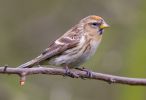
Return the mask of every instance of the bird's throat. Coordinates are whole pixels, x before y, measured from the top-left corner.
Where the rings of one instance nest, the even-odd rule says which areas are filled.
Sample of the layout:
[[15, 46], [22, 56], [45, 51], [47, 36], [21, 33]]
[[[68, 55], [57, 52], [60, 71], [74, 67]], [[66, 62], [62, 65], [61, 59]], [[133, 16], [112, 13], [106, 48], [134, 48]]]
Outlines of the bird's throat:
[[99, 35], [102, 35], [104, 30], [102, 29], [101, 29], [98, 31]]

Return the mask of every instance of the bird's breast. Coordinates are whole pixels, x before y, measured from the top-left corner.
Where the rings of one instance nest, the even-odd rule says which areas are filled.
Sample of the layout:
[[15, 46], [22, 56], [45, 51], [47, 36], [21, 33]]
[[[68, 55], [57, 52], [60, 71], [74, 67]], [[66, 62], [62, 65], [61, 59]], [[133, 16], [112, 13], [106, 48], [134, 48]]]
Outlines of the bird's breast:
[[98, 46], [99, 46], [100, 42], [101, 41], [97, 41], [93, 39], [90, 39], [92, 40], [88, 40], [90, 41], [84, 45], [87, 45], [83, 48], [85, 49], [82, 56], [81, 55], [81, 59], [85, 60], [85, 61], [89, 59], [90, 57], [94, 55], [96, 51]]
[[95, 39], [88, 39], [84, 37], [82, 37], [79, 44], [77, 44], [79, 45], [66, 51], [60, 55], [57, 56], [49, 61], [49, 63], [54, 65], [61, 66], [68, 65], [66, 66], [72, 67], [76, 67], [83, 63], [87, 60], [93, 55], [95, 54], [97, 48], [100, 43], [100, 41], [98, 41]]

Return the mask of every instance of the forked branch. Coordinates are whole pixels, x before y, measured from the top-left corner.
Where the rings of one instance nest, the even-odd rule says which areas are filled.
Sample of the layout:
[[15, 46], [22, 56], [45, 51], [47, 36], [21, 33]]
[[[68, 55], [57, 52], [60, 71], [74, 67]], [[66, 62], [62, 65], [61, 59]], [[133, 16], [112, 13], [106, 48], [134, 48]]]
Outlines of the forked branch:
[[[41, 67], [25, 68], [14, 68], [6, 66], [2, 67], [0, 67], [0, 74], [16, 74], [20, 76], [20, 84], [23, 85], [24, 85], [26, 78], [27, 75], [37, 74], [41, 74], [56, 75], [64, 75], [62, 76], [66, 75], [66, 71], [64, 69], [60, 68], [51, 68]], [[89, 77], [85, 71], [77, 70], [72, 69], [71, 71], [76, 74], [81, 78], [85, 78], [90, 79], [100, 80], [110, 83], [117, 83], [131, 85], [141, 85], [146, 86], [146, 78], [132, 78], [117, 76], [106, 74], [99, 73], [95, 72], [92, 72], [92, 77]]]

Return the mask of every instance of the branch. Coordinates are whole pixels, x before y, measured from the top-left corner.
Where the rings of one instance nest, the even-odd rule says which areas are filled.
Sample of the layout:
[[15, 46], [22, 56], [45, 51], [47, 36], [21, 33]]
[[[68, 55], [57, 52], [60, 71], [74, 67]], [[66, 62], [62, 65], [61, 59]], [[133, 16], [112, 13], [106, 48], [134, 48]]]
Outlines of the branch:
[[[64, 69], [60, 68], [48, 68], [42, 67], [26, 68], [11, 68], [7, 66], [3, 66], [5, 67], [0, 67], [0, 74], [16, 74], [20, 76], [20, 84], [23, 85], [24, 85], [26, 78], [27, 75], [37, 74], [41, 74], [56, 75], [61, 75], [65, 76], [66, 75], [66, 71]], [[95, 72], [92, 72], [92, 77], [89, 77], [89, 74], [88, 76], [86, 71], [84, 71], [71, 69], [71, 73], [72, 72], [76, 74], [81, 78], [85, 78], [90, 79], [100, 80], [110, 83], [117, 83], [131, 85], [141, 85], [146, 86], [146, 79], [142, 78], [133, 78], [123, 77], [117, 76], [106, 74], [99, 73]]]

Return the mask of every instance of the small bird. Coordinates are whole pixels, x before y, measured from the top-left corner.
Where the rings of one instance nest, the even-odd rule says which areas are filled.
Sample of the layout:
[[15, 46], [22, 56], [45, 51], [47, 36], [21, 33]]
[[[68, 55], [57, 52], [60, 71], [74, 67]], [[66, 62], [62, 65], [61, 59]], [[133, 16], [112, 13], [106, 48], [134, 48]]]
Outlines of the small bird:
[[102, 17], [94, 15], [89, 15], [91, 16], [88, 16], [79, 21], [79, 23], [74, 26], [70, 29], [63, 35], [55, 41], [51, 43], [48, 48], [43, 51], [39, 56], [30, 61], [18, 66], [20, 68], [30, 68], [36, 65], [44, 65], [44, 64], [57, 66], [65, 68], [67, 73], [70, 73], [69, 69], [73, 68], [77, 68], [83, 63], [87, 61], [91, 56], [95, 54], [96, 50], [100, 43], [102, 38], [103, 32], [105, 28], [109, 27], [109, 26], [104, 20]]

